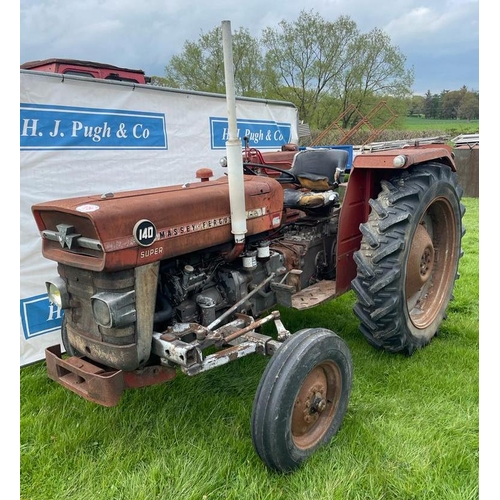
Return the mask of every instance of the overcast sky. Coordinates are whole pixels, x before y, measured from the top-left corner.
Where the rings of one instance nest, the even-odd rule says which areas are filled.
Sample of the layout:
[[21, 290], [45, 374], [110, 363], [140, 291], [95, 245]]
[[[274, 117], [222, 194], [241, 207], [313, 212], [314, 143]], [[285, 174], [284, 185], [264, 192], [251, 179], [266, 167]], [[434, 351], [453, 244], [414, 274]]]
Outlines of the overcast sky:
[[444, 90], [457, 90], [465, 85], [470, 89], [479, 90], [479, 13], [478, 0], [388, 0], [377, 2], [370, 0], [310, 0], [303, 2], [277, 0], [227, 1], [207, 2], [203, 0], [85, 0], [20, 0], [20, 64], [28, 61], [55, 57], [83, 59], [143, 70], [150, 76], [162, 76], [171, 57], [182, 52], [184, 42], [188, 40], [196, 42], [202, 33], [206, 33], [219, 26], [223, 20], [230, 20], [232, 29], [247, 28], [256, 39], [265, 27], [276, 27], [280, 20], [295, 21], [303, 10], [317, 12], [324, 20], [333, 21], [342, 15], [348, 15], [356, 23], [361, 32], [366, 33], [375, 27], [384, 30], [407, 58], [407, 66], [415, 69], [414, 93], [423, 94], [428, 90], [437, 94]]

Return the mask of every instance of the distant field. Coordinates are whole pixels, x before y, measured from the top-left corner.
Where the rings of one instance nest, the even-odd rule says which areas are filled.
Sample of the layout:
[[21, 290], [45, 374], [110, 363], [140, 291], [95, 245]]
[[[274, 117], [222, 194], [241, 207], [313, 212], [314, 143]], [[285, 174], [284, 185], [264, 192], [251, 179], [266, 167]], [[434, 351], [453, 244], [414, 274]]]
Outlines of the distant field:
[[[350, 137], [349, 143], [356, 145], [366, 144], [375, 141], [407, 140], [416, 138], [445, 136], [451, 139], [461, 134], [475, 134], [479, 133], [479, 120], [457, 120], [427, 119], [414, 116], [410, 117], [399, 118], [389, 129], [385, 129], [379, 132], [374, 139], [372, 138], [373, 128], [366, 126], [363, 127]], [[343, 134], [336, 129], [332, 129], [325, 137], [322, 137], [321, 144], [344, 144], [343, 139]], [[317, 135], [323, 132], [318, 130], [313, 130], [311, 136], [311, 141], [315, 141]], [[302, 145], [306, 146], [311, 145], [306, 140]]]
[[452, 120], [430, 119], [415, 117], [406, 117], [403, 122], [404, 130], [415, 131], [426, 131], [430, 130], [435, 131], [443, 131], [449, 134], [471, 134], [479, 132], [479, 120]]

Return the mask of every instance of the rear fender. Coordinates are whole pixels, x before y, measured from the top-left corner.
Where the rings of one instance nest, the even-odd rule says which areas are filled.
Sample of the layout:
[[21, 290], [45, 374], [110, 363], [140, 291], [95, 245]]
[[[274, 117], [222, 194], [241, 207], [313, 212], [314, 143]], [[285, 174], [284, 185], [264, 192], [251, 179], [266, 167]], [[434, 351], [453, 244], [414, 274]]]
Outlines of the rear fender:
[[[349, 290], [351, 282], [356, 276], [356, 265], [353, 259], [354, 252], [359, 249], [362, 236], [359, 227], [363, 223], [367, 221], [371, 208], [369, 202], [370, 198], [375, 199], [380, 191], [380, 182], [391, 178], [395, 175], [396, 171], [432, 161], [449, 166], [452, 170], [456, 171], [453, 152], [448, 145], [429, 145], [358, 154], [354, 159], [340, 213], [337, 249], [337, 293], [341, 294]], [[394, 167], [394, 158], [401, 155], [405, 156], [405, 163], [400, 167]]]
[[[443, 144], [424, 144], [417, 146], [405, 147], [394, 149], [363, 153], [356, 155], [353, 161], [353, 167], [361, 169], [392, 169], [397, 170], [401, 168], [406, 169], [413, 165], [426, 162], [433, 161], [441, 163], [450, 166], [451, 170], [456, 172], [456, 166], [454, 160], [454, 155], [450, 146]], [[402, 166], [395, 166], [394, 160], [398, 157], [404, 157], [405, 161]]]

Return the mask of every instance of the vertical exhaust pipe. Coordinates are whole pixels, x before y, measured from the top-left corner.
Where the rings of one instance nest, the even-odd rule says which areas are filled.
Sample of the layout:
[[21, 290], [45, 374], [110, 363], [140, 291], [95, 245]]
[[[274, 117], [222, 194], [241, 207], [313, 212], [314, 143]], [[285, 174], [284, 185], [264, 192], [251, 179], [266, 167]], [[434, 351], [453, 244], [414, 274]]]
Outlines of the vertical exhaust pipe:
[[232, 48], [232, 42], [231, 25], [230, 21], [226, 20], [222, 22], [222, 29], [225, 77], [226, 97], [228, 116], [228, 139], [226, 142], [226, 150], [228, 165], [228, 175], [231, 221], [231, 231], [234, 236], [235, 246], [233, 250], [228, 257], [228, 261], [237, 257], [243, 249], [245, 241], [245, 233], [247, 232], [246, 221], [246, 213], [244, 187], [243, 165], [242, 152], [242, 145], [238, 135], [236, 112], [236, 104], [234, 82], [234, 70]]

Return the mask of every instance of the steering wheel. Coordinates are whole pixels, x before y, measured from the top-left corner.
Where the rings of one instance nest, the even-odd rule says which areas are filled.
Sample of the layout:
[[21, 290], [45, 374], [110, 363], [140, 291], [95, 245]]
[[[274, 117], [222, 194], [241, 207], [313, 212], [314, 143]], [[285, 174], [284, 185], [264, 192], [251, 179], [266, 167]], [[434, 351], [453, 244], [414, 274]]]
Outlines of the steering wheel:
[[276, 179], [278, 182], [287, 184], [290, 183], [296, 184], [300, 184], [298, 180], [294, 174], [288, 170], [283, 169], [273, 166], [265, 164], [255, 163], [249, 162], [245, 162], [243, 165], [245, 172], [249, 172], [251, 176], [252, 175], [259, 175], [254, 172], [251, 167], [256, 168], [273, 170], [278, 172], [283, 175], [287, 176], [291, 179], [283, 179], [280, 174], [280, 177]]

